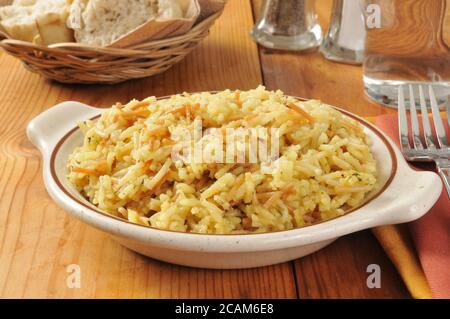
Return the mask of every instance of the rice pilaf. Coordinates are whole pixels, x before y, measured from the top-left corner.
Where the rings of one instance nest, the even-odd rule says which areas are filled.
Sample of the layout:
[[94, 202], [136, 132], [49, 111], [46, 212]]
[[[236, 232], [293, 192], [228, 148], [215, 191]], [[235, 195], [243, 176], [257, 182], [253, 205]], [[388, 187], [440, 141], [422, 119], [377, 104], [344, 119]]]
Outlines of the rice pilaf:
[[[161, 100], [151, 97], [141, 101], [134, 100], [125, 105], [118, 103], [103, 113], [99, 119], [79, 123], [84, 136], [83, 145], [76, 148], [70, 156], [67, 167], [69, 180], [85, 198], [101, 210], [139, 224], [156, 228], [184, 232], [223, 234], [278, 231], [302, 227], [343, 215], [350, 208], [360, 205], [376, 185], [376, 163], [370, 151], [370, 140], [359, 123], [331, 107], [316, 100], [303, 102], [277, 91], [268, 91], [262, 86], [250, 91], [224, 91], [217, 93], [180, 94]], [[279, 145], [279, 156], [270, 163], [253, 162], [233, 163], [175, 161], [172, 156], [175, 146], [185, 142], [177, 139], [185, 132], [193, 130], [195, 121], [201, 121], [203, 133], [214, 127], [223, 132], [230, 128], [261, 128], [278, 130], [277, 139], [266, 137], [270, 148], [276, 140]], [[244, 147], [248, 150], [250, 142], [246, 140]], [[201, 137], [207, 142], [209, 135]]]

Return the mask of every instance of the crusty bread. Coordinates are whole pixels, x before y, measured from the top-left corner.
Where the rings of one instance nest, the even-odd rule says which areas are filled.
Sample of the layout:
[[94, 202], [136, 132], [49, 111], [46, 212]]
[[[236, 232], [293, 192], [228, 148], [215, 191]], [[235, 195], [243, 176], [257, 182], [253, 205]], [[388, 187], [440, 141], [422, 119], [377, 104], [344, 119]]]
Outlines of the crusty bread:
[[122, 36], [128, 33], [140, 25], [153, 18], [157, 15], [158, 9], [157, 0], [73, 0], [70, 10], [70, 15], [68, 21], [68, 26], [75, 30], [75, 38], [77, 42], [97, 46], [106, 46]]
[[74, 42], [74, 35], [72, 30], [67, 27], [68, 9], [64, 13], [52, 13], [52, 12], [42, 16], [38, 16], [36, 19], [37, 27], [40, 34], [33, 40], [38, 44], [47, 45], [57, 43]]
[[38, 0], [14, 0], [12, 4], [14, 5], [25, 6], [31, 6], [36, 4]]
[[161, 19], [180, 19], [184, 17], [184, 10], [187, 10], [188, 4], [189, 6], [189, 1], [183, 0], [159, 0], [158, 3], [158, 18]]
[[0, 24], [4, 31], [12, 38], [25, 41], [34, 42], [42, 45], [46, 45], [63, 42], [70, 42], [74, 41], [73, 35], [73, 31], [66, 27], [66, 23], [68, 16], [68, 7], [67, 0], [15, 0], [11, 5], [0, 8]]
[[[113, 44], [119, 46], [127, 46], [140, 41], [130, 33], [143, 26], [139, 37], [144, 38], [149, 34], [162, 37], [169, 32], [180, 33], [193, 24], [194, 18], [188, 21], [192, 15], [197, 17], [199, 10], [195, 0], [0, 0], [7, 1], [11, 5], [0, 8], [0, 31], [7, 33], [12, 38], [32, 42], [43, 45], [74, 41], [95, 46], [107, 46]], [[170, 20], [181, 20], [176, 24], [170, 24]]]
[[12, 5], [0, 8], [0, 24], [2, 28], [11, 38], [31, 42], [33, 42], [34, 38], [38, 35], [38, 31], [35, 19], [34, 20], [32, 9], [29, 7], [25, 7]]

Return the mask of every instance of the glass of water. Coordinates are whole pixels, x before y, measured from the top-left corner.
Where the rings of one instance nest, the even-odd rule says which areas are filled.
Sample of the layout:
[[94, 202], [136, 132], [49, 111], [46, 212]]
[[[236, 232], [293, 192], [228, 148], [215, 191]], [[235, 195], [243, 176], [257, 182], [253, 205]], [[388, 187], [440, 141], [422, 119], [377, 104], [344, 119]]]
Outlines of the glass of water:
[[362, 0], [365, 15], [367, 32], [364, 62], [364, 81], [366, 94], [371, 98], [379, 103], [395, 108], [398, 94], [397, 89], [399, 85], [416, 84], [432, 84], [441, 103], [446, 103], [450, 94], [450, 1], [444, 0]]

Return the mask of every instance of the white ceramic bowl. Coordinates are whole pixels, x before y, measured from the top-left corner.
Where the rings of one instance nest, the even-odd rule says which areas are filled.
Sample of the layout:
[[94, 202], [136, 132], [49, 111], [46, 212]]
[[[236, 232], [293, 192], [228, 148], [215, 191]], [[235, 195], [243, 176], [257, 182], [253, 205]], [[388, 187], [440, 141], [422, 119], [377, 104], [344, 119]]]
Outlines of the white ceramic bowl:
[[69, 153], [82, 143], [82, 133], [77, 127], [77, 122], [98, 116], [103, 110], [75, 102], [66, 102], [53, 107], [38, 116], [28, 124], [27, 133], [30, 140], [42, 152], [44, 180], [47, 190], [56, 203], [73, 216], [111, 235], [123, 245], [144, 255], [167, 262], [194, 267], [225, 269], [259, 267], [289, 261], [312, 253], [328, 245], [340, 236], [376, 226], [408, 222], [419, 218], [425, 214], [437, 200], [442, 190], [442, 182], [436, 173], [416, 171], [410, 168], [393, 142], [373, 126], [362, 119], [345, 111], [341, 111], [362, 123], [373, 141], [372, 151], [379, 165], [380, 188], [372, 194], [365, 204], [344, 216], [308, 227], [292, 230], [260, 234], [230, 235], [208, 235], [184, 233], [156, 229], [138, 225], [100, 211], [81, 196], [66, 178], [66, 164]]

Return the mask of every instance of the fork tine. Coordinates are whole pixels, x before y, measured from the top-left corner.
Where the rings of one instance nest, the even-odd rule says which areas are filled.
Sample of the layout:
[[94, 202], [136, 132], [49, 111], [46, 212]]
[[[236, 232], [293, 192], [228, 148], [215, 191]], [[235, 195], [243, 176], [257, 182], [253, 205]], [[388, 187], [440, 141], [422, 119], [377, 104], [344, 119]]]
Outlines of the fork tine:
[[429, 89], [430, 101], [432, 109], [433, 119], [434, 124], [437, 138], [439, 144], [441, 148], [445, 148], [449, 147], [448, 141], [445, 130], [444, 125], [440, 116], [439, 106], [438, 108], [437, 102], [434, 91], [431, 85], [430, 84]]
[[431, 149], [435, 149], [436, 148], [431, 130], [427, 107], [425, 99], [424, 91], [422, 86], [419, 86], [419, 90], [421, 109], [421, 114], [425, 140], [427, 147]]
[[406, 111], [405, 104], [404, 92], [403, 91], [403, 86], [399, 86], [398, 93], [398, 118], [400, 139], [401, 145], [403, 149], [410, 149], [409, 131], [408, 127]]
[[409, 85], [410, 103], [410, 111], [411, 125], [413, 138], [413, 142], [415, 149], [422, 150], [423, 150], [423, 146], [421, 140], [420, 128], [419, 126], [415, 100], [412, 84]]

